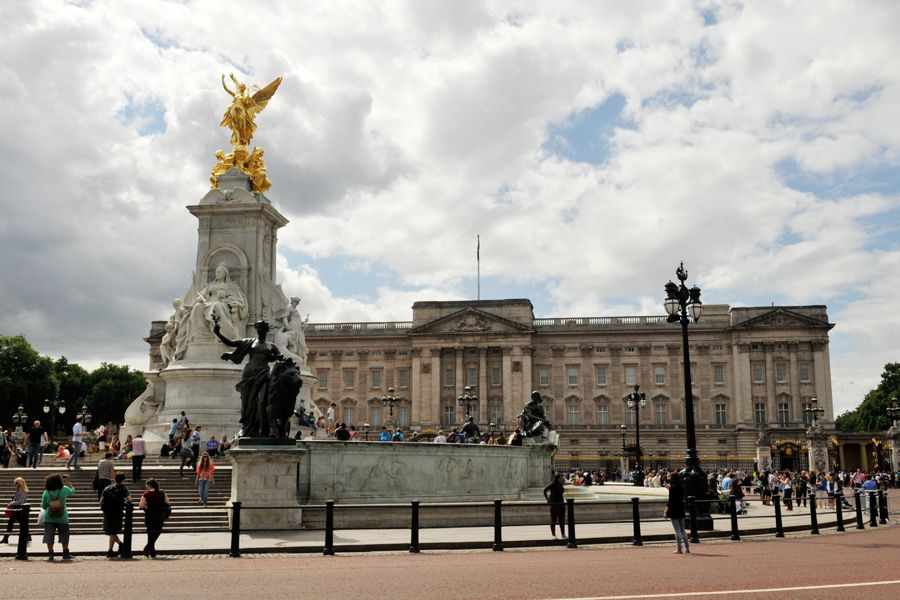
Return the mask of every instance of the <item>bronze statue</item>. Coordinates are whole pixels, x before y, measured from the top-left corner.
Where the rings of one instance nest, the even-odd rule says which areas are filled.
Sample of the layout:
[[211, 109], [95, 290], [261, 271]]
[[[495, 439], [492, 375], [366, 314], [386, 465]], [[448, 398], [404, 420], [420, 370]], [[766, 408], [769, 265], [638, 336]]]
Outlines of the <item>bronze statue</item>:
[[462, 428], [463, 433], [465, 434], [468, 439], [475, 439], [480, 438], [480, 430], [475, 421], [473, 416], [469, 416], [466, 424]]
[[[255, 325], [258, 337], [231, 341], [220, 332], [218, 314], [213, 314], [215, 335], [227, 346], [237, 350], [223, 354], [221, 358], [239, 364], [249, 355], [249, 360], [243, 370], [241, 380], [234, 386], [241, 396], [241, 437], [252, 437], [267, 436], [277, 438], [287, 437], [289, 433], [289, 423], [302, 382], [299, 372], [290, 359], [285, 359], [274, 344], [266, 340], [270, 326], [264, 321], [258, 321]], [[268, 364], [272, 362], [276, 363], [271, 372]]]
[[540, 392], [534, 390], [531, 395], [531, 400], [524, 407], [519, 417], [519, 424], [523, 436], [528, 437], [539, 437], [546, 436], [552, 428], [552, 426], [544, 411], [542, 404], [542, 398]]

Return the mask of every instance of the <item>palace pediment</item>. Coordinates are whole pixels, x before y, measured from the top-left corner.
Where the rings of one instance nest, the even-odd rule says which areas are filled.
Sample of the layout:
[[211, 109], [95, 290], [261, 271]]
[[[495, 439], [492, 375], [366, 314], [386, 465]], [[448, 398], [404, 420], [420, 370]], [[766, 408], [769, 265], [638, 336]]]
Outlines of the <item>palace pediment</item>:
[[782, 329], [815, 327], [819, 328], [824, 327], [830, 329], [833, 325], [819, 320], [808, 317], [784, 308], [775, 308], [773, 310], [740, 323], [736, 328], [778, 328]]
[[521, 333], [532, 332], [533, 329], [511, 320], [473, 308], [468, 308], [458, 312], [436, 319], [414, 328], [409, 331], [409, 335], [436, 334], [446, 335], [461, 334]]

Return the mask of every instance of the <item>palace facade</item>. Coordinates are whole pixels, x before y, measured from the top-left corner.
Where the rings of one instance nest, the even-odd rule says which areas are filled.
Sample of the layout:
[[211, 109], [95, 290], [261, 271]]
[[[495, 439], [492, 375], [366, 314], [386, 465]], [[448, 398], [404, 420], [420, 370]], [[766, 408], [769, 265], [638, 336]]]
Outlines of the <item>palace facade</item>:
[[[560, 455], [612, 455], [635, 442], [635, 423], [639, 421], [641, 454], [661, 458], [683, 454], [686, 446], [681, 328], [660, 316], [558, 318], [535, 318], [529, 299], [415, 302], [411, 322], [309, 324], [307, 329], [308, 363], [319, 382], [311, 397], [323, 410], [334, 401], [339, 418], [363, 432], [365, 423], [376, 432], [387, 422], [418, 431], [448, 429], [465, 421], [466, 408], [459, 399], [467, 385], [478, 399], [468, 407], [484, 432], [493, 422], [495, 430], [509, 434], [532, 390], [540, 391], [547, 414], [561, 438]], [[833, 431], [833, 415], [828, 333], [831, 328], [825, 306], [735, 307], [707, 304], [700, 320], [688, 326], [698, 449], [701, 456], [755, 456], [760, 439], [771, 441], [773, 452], [788, 462], [792, 453], [802, 454], [812, 416], [808, 409], [815, 398], [824, 411], [818, 423]], [[636, 413], [628, 409], [625, 400], [638, 384], [648, 402]], [[392, 416], [381, 400], [391, 386], [401, 399]], [[621, 426], [624, 422], [628, 439], [623, 439]]]

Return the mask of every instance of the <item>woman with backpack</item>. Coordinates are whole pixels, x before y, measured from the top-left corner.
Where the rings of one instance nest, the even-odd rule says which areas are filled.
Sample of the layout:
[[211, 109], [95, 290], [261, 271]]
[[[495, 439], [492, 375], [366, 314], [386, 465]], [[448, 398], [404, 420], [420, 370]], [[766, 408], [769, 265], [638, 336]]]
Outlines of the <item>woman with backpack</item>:
[[57, 535], [63, 548], [62, 560], [70, 560], [74, 557], [69, 553], [69, 523], [66, 505], [66, 499], [76, 491], [72, 485], [68, 473], [65, 477], [65, 486], [60, 474], [48, 475], [45, 481], [45, 490], [42, 497], [41, 506], [43, 511], [44, 533], [43, 541], [47, 546], [49, 560], [54, 560], [54, 539]]

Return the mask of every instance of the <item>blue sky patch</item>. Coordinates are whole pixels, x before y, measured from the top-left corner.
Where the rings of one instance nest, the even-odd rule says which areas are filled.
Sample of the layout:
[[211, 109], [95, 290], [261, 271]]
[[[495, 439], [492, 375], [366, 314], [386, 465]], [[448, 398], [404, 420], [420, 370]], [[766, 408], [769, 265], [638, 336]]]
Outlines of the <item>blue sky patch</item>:
[[548, 129], [547, 141], [542, 146], [544, 150], [570, 161], [599, 165], [606, 161], [611, 151], [610, 140], [616, 128], [634, 128], [633, 122], [623, 119], [621, 114], [626, 102], [622, 94], [613, 94], [603, 103], [597, 106], [572, 115], [562, 124], [551, 124]]
[[133, 98], [128, 94], [128, 101], [125, 107], [116, 114], [117, 120], [124, 125], [136, 127], [139, 135], [146, 136], [166, 132], [167, 126], [165, 118], [166, 108], [159, 100], [153, 99], [145, 102], [135, 103]]

